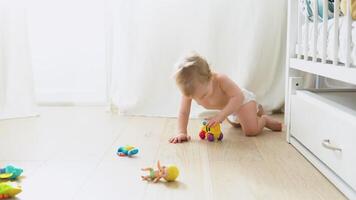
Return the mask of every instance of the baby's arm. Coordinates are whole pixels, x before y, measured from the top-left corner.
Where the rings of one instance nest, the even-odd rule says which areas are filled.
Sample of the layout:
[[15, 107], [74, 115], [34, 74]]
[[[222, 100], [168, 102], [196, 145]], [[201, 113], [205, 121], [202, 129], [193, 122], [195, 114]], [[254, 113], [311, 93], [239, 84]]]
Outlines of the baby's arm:
[[226, 93], [229, 98], [229, 100], [226, 106], [220, 111], [218, 115], [209, 120], [208, 125], [209, 127], [222, 122], [226, 117], [235, 112], [239, 110], [239, 109], [242, 104], [244, 96], [243, 95], [240, 88], [229, 78], [225, 75], [219, 75], [218, 79], [219, 81], [220, 88]]
[[177, 135], [169, 140], [172, 143], [179, 143], [190, 140], [190, 136], [188, 136], [187, 132], [187, 128], [190, 112], [191, 105], [192, 99], [184, 96], [182, 96], [181, 101], [179, 113], [178, 118], [178, 135]]
[[178, 129], [179, 133], [187, 134], [187, 128], [190, 112], [192, 99], [188, 98], [189, 97], [182, 96], [181, 101], [181, 102], [178, 119]]

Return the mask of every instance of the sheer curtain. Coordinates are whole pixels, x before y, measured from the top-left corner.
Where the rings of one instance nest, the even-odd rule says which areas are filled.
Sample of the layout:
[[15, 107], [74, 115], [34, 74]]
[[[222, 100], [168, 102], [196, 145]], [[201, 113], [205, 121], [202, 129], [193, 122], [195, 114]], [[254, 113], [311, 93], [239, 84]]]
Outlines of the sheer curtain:
[[0, 3], [0, 119], [6, 119], [10, 118], [36, 116], [33, 92], [33, 83], [31, 70], [29, 49], [27, 36], [26, 19], [25, 10], [22, 1], [14, 0], [1, 0]]
[[106, 101], [106, 95], [105, 48], [105, 11], [106, 7], [105, 0], [30, 0], [27, 4], [28, 11], [29, 35], [34, 76], [34, 83], [36, 98], [37, 102], [41, 105], [103, 105]]
[[[286, 0], [272, 0], [268, 1], [260, 0], [241, 1], [229, 0], [174, 0], [170, 1], [160, 0], [138, 0], [132, 1], [120, 0], [118, 1], [110, 1], [111, 15], [111, 25], [109, 25], [108, 50], [109, 87], [110, 93], [109, 97], [112, 108], [116, 108], [122, 113], [130, 115], [167, 116], [176, 116], [179, 103], [180, 95], [171, 76], [175, 62], [184, 54], [191, 51], [196, 51], [207, 59], [215, 71], [227, 74], [240, 85], [256, 93], [259, 102], [263, 104], [269, 111], [280, 108], [283, 104], [284, 96], [284, 65], [286, 14]], [[193, 105], [192, 115], [195, 116], [203, 110], [196, 105]]]

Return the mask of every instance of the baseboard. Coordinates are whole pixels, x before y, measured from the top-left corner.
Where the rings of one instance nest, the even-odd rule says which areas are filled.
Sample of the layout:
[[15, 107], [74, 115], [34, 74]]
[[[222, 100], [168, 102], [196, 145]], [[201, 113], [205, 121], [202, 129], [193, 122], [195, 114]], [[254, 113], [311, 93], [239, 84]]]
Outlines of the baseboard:
[[39, 115], [39, 113], [29, 113], [27, 114], [0, 114], [0, 120], [7, 120], [14, 119], [27, 118], [38, 117]]
[[90, 91], [65, 91], [67, 90], [58, 91], [38, 90], [40, 91], [36, 91], [36, 102], [38, 105], [45, 106], [103, 106], [108, 105], [105, 93], [101, 94], [100, 92]]

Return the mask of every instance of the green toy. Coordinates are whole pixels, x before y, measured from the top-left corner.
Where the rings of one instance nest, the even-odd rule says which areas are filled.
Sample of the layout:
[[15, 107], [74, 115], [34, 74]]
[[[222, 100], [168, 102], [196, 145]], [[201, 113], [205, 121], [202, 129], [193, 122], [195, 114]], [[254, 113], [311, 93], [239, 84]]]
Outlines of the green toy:
[[1, 182], [0, 185], [0, 199], [5, 199], [14, 197], [22, 191], [22, 189], [18, 186], [11, 182]]

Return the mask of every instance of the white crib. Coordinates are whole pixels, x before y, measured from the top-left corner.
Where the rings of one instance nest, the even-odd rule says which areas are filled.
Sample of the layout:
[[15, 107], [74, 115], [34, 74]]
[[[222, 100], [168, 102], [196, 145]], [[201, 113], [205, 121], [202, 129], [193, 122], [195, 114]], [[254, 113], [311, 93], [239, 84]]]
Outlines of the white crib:
[[[356, 91], [353, 87], [340, 89], [334, 88], [320, 88], [320, 78], [329, 78], [356, 85], [356, 45], [353, 45], [353, 39], [356, 41], [352, 31], [356, 34], [356, 22], [351, 19], [351, 0], [347, 0], [345, 16], [340, 16], [339, 4], [340, 0], [334, 0], [334, 14], [333, 19], [328, 19], [328, 9], [323, 9], [322, 21], [318, 19], [317, 0], [310, 0], [314, 12], [311, 20], [302, 13], [300, 0], [288, 0], [288, 26], [286, 72], [286, 96], [285, 117], [287, 132], [287, 140], [301, 153], [342, 192], [350, 199], [356, 199]], [[323, 8], [327, 8], [328, 0], [322, 0]]]

